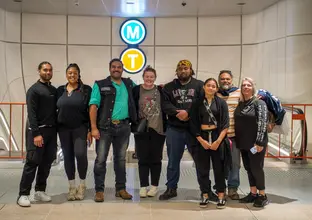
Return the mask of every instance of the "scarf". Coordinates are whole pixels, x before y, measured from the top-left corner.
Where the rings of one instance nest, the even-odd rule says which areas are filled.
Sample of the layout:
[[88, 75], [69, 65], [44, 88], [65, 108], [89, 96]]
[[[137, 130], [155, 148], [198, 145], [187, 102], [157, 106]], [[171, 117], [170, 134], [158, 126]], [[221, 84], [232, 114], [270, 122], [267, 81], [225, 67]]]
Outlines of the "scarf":
[[237, 87], [231, 87], [230, 89], [226, 90], [219, 89], [219, 91], [218, 92], [224, 96], [229, 96], [229, 94], [237, 90], [239, 88]]

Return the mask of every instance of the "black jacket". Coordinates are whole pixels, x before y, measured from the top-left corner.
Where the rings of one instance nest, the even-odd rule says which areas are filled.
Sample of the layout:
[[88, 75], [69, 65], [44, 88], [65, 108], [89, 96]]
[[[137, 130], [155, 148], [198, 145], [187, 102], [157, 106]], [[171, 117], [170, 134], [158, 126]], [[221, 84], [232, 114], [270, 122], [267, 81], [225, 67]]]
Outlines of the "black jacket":
[[[200, 107], [204, 106], [203, 102], [204, 100], [204, 96], [201, 96], [196, 103], [194, 103], [189, 115], [190, 115], [190, 131], [195, 137], [200, 136], [201, 132], [201, 127], [202, 123], [200, 113]], [[217, 126], [219, 135], [220, 134], [222, 130], [223, 130], [229, 127], [229, 117], [228, 106], [226, 102], [221, 98], [217, 96], [214, 97], [218, 111], [218, 114], [213, 116], [216, 118], [218, 127]]]
[[254, 97], [247, 101], [243, 102], [239, 102], [239, 103], [234, 113], [235, 129], [237, 147], [240, 149], [249, 150], [256, 144], [263, 147], [266, 147], [268, 143], [268, 135], [267, 131], [268, 113], [267, 106], [265, 102], [261, 100], [256, 100], [258, 98]]
[[[111, 78], [110, 76], [106, 78], [106, 79], [94, 82], [98, 85], [100, 92], [101, 96], [101, 100], [100, 105], [98, 108], [97, 121], [97, 125], [98, 129], [106, 129], [110, 126], [112, 118], [112, 114], [115, 101], [116, 94], [116, 90], [112, 83]], [[135, 104], [134, 102], [132, 88], [133, 90], [133, 81], [129, 78], [122, 78], [122, 80], [125, 85], [127, 89], [128, 95], [128, 106], [129, 118], [130, 122], [136, 122], [137, 120], [137, 116]]]
[[[141, 85], [138, 85], [133, 88], [133, 96], [135, 104], [137, 115], [137, 119], [139, 119], [139, 115], [138, 117], [139, 111], [139, 107], [140, 93], [140, 89]], [[167, 117], [166, 113], [162, 110], [163, 125], [163, 129], [164, 133], [166, 131], [167, 123]], [[161, 102], [161, 108], [163, 105], [164, 99], [163, 92], [163, 88], [161, 86], [157, 86], [157, 88], [160, 94]]]
[[56, 105], [57, 95], [56, 88], [49, 83], [43, 83], [38, 80], [38, 81], [29, 88], [26, 94], [26, 102], [27, 106], [28, 118], [29, 130], [31, 130], [32, 136], [35, 137], [41, 135], [40, 132], [39, 127], [44, 126], [56, 126], [57, 116]]
[[203, 92], [203, 82], [194, 78], [192, 78], [190, 82], [186, 85], [182, 85], [178, 79], [175, 79], [171, 82], [165, 85], [163, 89], [164, 98], [163, 107], [162, 105], [163, 110], [168, 116], [168, 125], [173, 127], [177, 129], [189, 129], [189, 122], [181, 121], [176, 117], [177, 113], [177, 110], [185, 110], [189, 113], [193, 102], [195, 102], [202, 96]]

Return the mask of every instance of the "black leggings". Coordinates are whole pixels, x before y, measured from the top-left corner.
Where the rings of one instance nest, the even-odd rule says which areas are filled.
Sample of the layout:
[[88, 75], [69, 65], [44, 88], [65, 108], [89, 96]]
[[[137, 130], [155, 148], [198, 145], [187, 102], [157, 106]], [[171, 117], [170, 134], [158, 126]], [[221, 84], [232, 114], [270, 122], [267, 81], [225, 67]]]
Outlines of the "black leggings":
[[60, 129], [59, 136], [64, 157], [64, 161], [65, 171], [69, 180], [75, 180], [75, 157], [77, 161], [77, 167], [80, 179], [85, 179], [87, 171], [88, 166], [87, 151], [87, 135], [88, 131], [86, 126], [84, 125], [74, 129]]
[[[221, 193], [223, 193], [224, 192], [226, 187], [225, 182], [224, 167], [219, 150], [217, 149], [216, 151], [208, 149], [209, 150], [204, 149], [198, 142], [197, 150], [196, 148], [196, 153], [195, 162], [198, 176], [198, 180], [202, 194], [207, 193], [211, 191], [211, 184], [209, 176], [210, 172], [210, 159], [212, 160], [212, 164], [214, 173], [214, 177], [216, 185], [216, 190]], [[219, 135], [217, 131], [218, 130], [213, 130], [212, 133], [212, 141], [213, 143], [217, 139]], [[208, 132], [202, 132], [201, 137], [206, 140], [208, 140]]]
[[139, 169], [140, 185], [142, 187], [149, 186], [149, 173], [151, 173], [151, 185], [158, 186], [161, 172], [163, 148], [166, 136], [158, 134], [156, 131], [150, 128], [148, 133], [139, 134], [134, 136], [137, 149], [137, 153]]
[[261, 152], [254, 154], [251, 153], [250, 150], [241, 150], [242, 158], [245, 169], [247, 171], [250, 187], [255, 187], [259, 190], [265, 190], [265, 177], [263, 168], [264, 164], [264, 160], [266, 149], [265, 147]]

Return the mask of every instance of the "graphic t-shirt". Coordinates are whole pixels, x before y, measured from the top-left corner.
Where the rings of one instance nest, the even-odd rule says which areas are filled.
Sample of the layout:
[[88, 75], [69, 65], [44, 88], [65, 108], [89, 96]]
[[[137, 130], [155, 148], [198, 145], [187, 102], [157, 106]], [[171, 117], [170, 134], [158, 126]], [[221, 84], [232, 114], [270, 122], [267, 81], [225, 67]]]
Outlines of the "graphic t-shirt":
[[156, 86], [152, 89], [149, 90], [145, 89], [141, 86], [140, 87], [140, 91], [139, 110], [139, 119], [146, 118], [148, 119], [148, 127], [153, 129], [160, 134], [163, 134], [163, 122], [162, 118], [161, 101], [159, 92]]

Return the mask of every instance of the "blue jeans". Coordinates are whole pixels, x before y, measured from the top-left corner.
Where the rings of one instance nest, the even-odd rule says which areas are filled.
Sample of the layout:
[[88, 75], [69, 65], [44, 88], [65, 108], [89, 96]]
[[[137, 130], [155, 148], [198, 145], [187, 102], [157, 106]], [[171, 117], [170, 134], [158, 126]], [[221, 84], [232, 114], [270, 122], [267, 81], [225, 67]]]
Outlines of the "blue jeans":
[[232, 169], [229, 173], [228, 182], [227, 180], [228, 186], [228, 188], [237, 189], [240, 185], [240, 167], [241, 162], [240, 155], [240, 150], [237, 148], [236, 143], [235, 136], [234, 138], [230, 138], [232, 142]]
[[94, 168], [95, 192], [104, 192], [104, 186], [106, 171], [106, 165], [107, 157], [109, 152], [110, 146], [112, 143], [113, 149], [114, 166], [115, 176], [115, 185], [116, 191], [120, 190], [125, 189], [126, 185], [126, 152], [128, 147], [129, 141], [130, 132], [131, 132], [129, 124], [121, 124], [116, 125], [112, 125], [106, 130], [100, 130], [100, 139], [96, 141], [96, 152], [97, 156], [95, 161]]
[[186, 145], [192, 157], [194, 158], [194, 150], [196, 146], [196, 141], [192, 135], [186, 130], [183, 131], [170, 127], [169, 126], [166, 132], [166, 140], [168, 160], [167, 173], [167, 184], [166, 182], [167, 187], [173, 189], [177, 189], [177, 185], [179, 181], [180, 173], [180, 162], [182, 158], [185, 149], [185, 145]]

